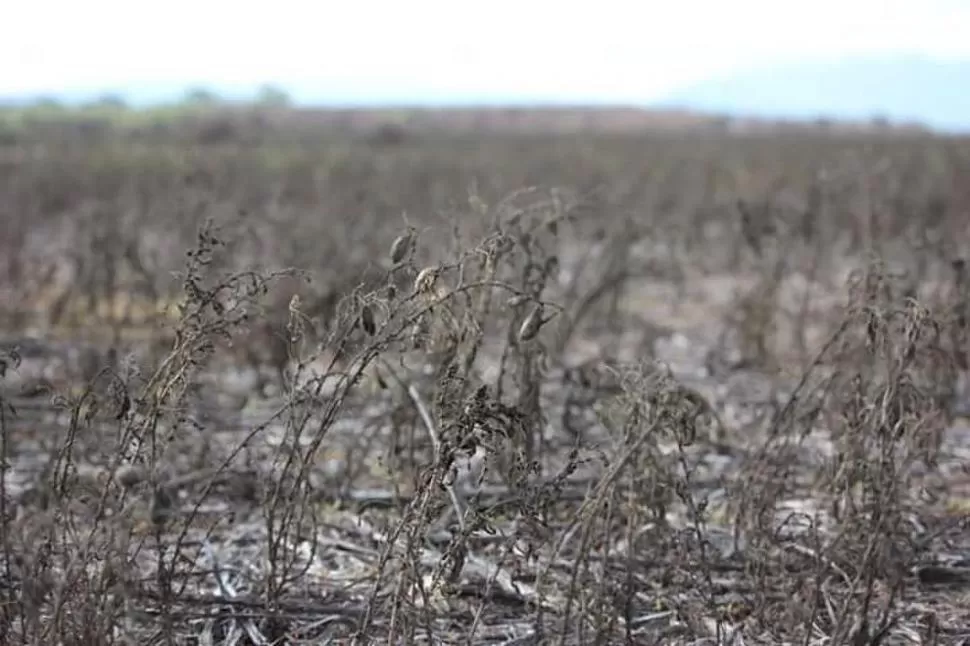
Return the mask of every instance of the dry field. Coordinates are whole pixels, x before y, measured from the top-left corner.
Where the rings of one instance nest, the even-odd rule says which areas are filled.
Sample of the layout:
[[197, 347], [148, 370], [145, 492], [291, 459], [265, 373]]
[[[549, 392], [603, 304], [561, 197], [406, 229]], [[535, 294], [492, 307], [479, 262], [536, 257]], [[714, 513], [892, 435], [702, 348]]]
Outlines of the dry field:
[[368, 134], [303, 121], [187, 122], [124, 132], [75, 124], [29, 129], [0, 146], [0, 461], [0, 644], [159, 644], [970, 644], [970, 429], [963, 420], [970, 411], [970, 142], [921, 134], [668, 132], [507, 134], [383, 128]]

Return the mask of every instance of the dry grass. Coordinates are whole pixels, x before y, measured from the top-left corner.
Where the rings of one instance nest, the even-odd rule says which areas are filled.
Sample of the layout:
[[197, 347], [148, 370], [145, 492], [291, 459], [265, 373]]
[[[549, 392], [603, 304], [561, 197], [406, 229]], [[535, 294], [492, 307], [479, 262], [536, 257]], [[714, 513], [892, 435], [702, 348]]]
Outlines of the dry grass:
[[175, 128], [170, 140], [128, 133], [58, 150], [63, 128], [4, 150], [0, 179], [3, 326], [0, 437], [4, 475], [0, 500], [0, 644], [165, 644], [430, 643], [494, 644], [948, 644], [968, 638], [970, 479], [965, 476], [969, 297], [964, 240], [970, 240], [970, 143], [928, 138], [679, 135], [675, 137], [410, 135], [355, 138], [303, 126], [298, 137], [278, 127], [227, 141], [196, 140]]

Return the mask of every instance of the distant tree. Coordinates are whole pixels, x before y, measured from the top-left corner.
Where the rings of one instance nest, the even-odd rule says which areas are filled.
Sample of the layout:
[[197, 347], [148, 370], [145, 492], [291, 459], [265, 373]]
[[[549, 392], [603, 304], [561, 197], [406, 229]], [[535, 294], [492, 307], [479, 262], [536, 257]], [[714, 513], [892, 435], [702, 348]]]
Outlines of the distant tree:
[[732, 124], [732, 119], [728, 116], [719, 115], [711, 118], [711, 126], [714, 131], [722, 133], [730, 131]]
[[127, 103], [123, 96], [112, 93], [108, 93], [100, 96], [93, 101], [92, 101], [90, 105], [97, 108], [106, 108], [116, 110], [123, 110], [127, 108]]
[[49, 111], [59, 111], [64, 109], [63, 105], [57, 98], [48, 96], [40, 96], [32, 101], [32, 107], [36, 109], [40, 109], [46, 112]]
[[285, 90], [275, 85], [268, 84], [262, 86], [258, 91], [256, 97], [256, 102], [258, 106], [263, 107], [275, 108], [288, 107], [291, 103], [291, 98]]
[[200, 87], [188, 89], [183, 99], [183, 104], [192, 107], [210, 107], [218, 104], [220, 101], [219, 97], [212, 91], [208, 89]]
[[885, 130], [890, 128], [891, 124], [890, 119], [886, 116], [882, 114], [873, 114], [870, 119], [870, 124], [873, 129], [880, 130]]

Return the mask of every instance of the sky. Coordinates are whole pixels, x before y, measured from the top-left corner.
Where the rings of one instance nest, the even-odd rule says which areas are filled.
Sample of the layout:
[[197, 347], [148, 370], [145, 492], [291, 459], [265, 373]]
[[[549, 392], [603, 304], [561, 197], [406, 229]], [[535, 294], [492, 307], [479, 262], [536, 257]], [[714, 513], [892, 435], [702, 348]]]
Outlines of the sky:
[[462, 95], [605, 101], [650, 101], [694, 83], [740, 70], [803, 60], [830, 60], [853, 55], [914, 54], [943, 60], [970, 59], [970, 0], [816, 0], [792, 3], [769, 0], [709, 0], [564, 2], [560, 0], [493, 0], [475, 3], [440, 0], [393, 0], [240, 2], [229, 0], [171, 0], [151, 4], [117, 0], [34, 0], [5, 6], [0, 51], [0, 98], [151, 84], [254, 85], [262, 82], [315, 84], [340, 94], [433, 96]]

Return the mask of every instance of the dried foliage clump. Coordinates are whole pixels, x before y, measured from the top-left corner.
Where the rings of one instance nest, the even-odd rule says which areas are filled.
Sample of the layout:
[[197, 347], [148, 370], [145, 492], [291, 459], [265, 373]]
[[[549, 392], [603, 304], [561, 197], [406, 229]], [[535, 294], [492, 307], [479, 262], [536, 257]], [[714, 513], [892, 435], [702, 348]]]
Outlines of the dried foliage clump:
[[212, 643], [791, 644], [959, 643], [970, 636], [967, 607], [970, 486], [965, 470], [970, 404], [970, 282], [962, 240], [970, 240], [967, 141], [919, 136], [726, 135], [535, 137], [385, 130], [358, 139], [293, 116], [244, 129], [172, 123], [161, 133], [114, 132], [60, 149], [71, 127], [26, 132], [2, 148], [0, 202], [8, 227], [0, 245], [4, 337], [0, 338], [0, 644]]

